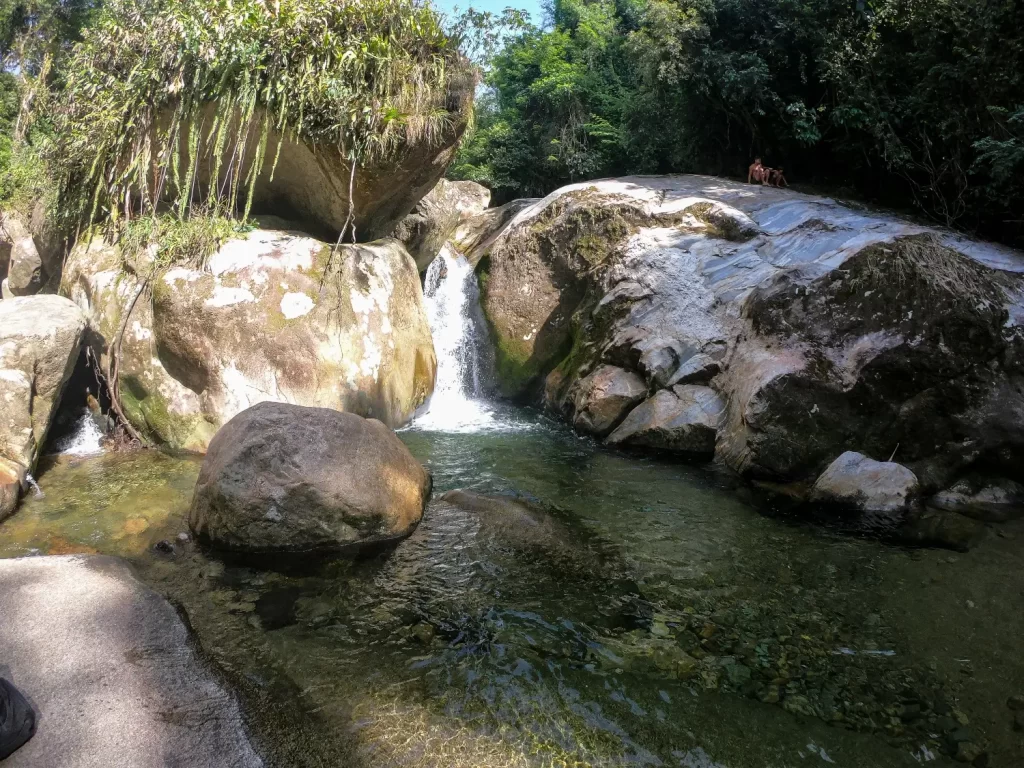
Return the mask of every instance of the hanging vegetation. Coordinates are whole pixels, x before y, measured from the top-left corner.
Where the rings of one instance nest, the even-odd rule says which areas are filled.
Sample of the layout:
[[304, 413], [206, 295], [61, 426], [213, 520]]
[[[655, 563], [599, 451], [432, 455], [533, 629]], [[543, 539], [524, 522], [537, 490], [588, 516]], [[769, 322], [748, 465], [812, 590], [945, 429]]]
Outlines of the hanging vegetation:
[[[430, 8], [414, 0], [109, 0], [74, 52], [67, 69], [65, 87], [53, 109], [56, 137], [53, 156], [65, 212], [80, 224], [97, 221], [116, 224], [165, 209], [181, 220], [199, 206], [210, 215], [247, 218], [257, 178], [268, 168], [272, 173], [283, 140], [298, 140], [339, 150], [353, 166], [389, 158], [406, 142], [432, 141], [452, 123], [451, 91], [472, 88], [468, 66]], [[211, 182], [205, 188], [197, 179], [200, 163]]]

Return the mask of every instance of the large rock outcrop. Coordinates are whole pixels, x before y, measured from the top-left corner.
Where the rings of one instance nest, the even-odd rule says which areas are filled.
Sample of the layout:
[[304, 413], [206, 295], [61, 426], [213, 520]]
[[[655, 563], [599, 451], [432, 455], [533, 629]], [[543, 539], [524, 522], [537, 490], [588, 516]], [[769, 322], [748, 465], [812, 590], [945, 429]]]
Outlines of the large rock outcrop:
[[13, 510], [27, 474], [33, 470], [66, 385], [78, 360], [87, 321], [82, 311], [71, 301], [53, 294], [0, 300], [0, 521]]
[[1024, 463], [1024, 254], [815, 196], [708, 177], [630, 177], [569, 186], [522, 210], [496, 238], [479, 268], [484, 309], [494, 336], [501, 389], [507, 397], [544, 403], [578, 424], [600, 404], [578, 396], [582, 382], [606, 365], [642, 378], [652, 399], [681, 385], [710, 387], [726, 405], [715, 436], [715, 455], [748, 477], [779, 482], [812, 481], [846, 450], [896, 460], [915, 473], [925, 494], [938, 492], [972, 470], [987, 477], [1012, 476]]
[[490, 203], [490, 190], [474, 182], [468, 181], [450, 181], [442, 178], [433, 189], [417, 203], [412, 212], [404, 218], [395, 230], [393, 236], [402, 241], [416, 262], [418, 269], [423, 273], [461, 224], [484, 213]]
[[331, 245], [296, 232], [255, 230], [245, 238], [230, 242], [209, 259], [206, 269], [176, 268], [158, 273], [134, 307], [127, 323], [122, 318], [151, 269], [148, 265], [124, 266], [117, 250], [98, 241], [75, 248], [68, 260], [65, 285], [70, 297], [84, 309], [98, 332], [96, 355], [105, 361], [122, 325], [126, 328], [122, 343], [118, 382], [127, 416], [140, 431], [160, 444], [203, 451], [220, 425], [249, 406], [268, 400], [343, 410], [378, 419], [393, 427], [405, 423], [433, 391], [436, 364], [417, 268], [400, 243], [394, 240], [343, 247], [331, 258]]
[[419, 523], [431, 490], [431, 478], [391, 429], [378, 421], [331, 410], [264, 402], [237, 415], [221, 429], [211, 443], [199, 476], [189, 516], [189, 526], [198, 537], [218, 548], [249, 553], [298, 552], [333, 552], [354, 553], [393, 542], [410, 534]]
[[135, 579], [127, 565], [114, 558], [95, 556], [55, 556], [0, 560], [0, 643], [3, 669], [39, 712], [35, 737], [3, 762], [4, 768], [140, 768], [144, 766], [193, 766], [197, 768], [257, 768], [265, 764], [250, 744], [236, 700], [199, 656], [188, 630], [171, 603]]
[[[347, 153], [341, 147], [269, 131], [267, 157], [253, 187], [252, 210], [259, 214], [282, 214], [303, 224], [303, 229], [332, 240], [344, 229], [348, 238], [353, 226], [357, 242], [369, 242], [391, 236], [396, 227], [443, 178], [454, 157], [468, 123], [476, 77], [468, 69], [454, 77], [448, 92], [447, 105], [448, 119], [441, 131], [426, 131], [404, 140], [383, 158], [357, 162], [354, 175]], [[254, 119], [244, 144], [247, 148], [242, 175], [247, 178], [261, 140], [262, 125], [260, 119]], [[210, 152], [199, 158], [195, 183], [202, 196], [210, 190], [216, 164]], [[223, 188], [229, 163], [221, 163], [218, 187]], [[184, 168], [190, 163], [190, 155], [183, 144], [181, 161]], [[179, 191], [169, 183], [165, 195], [175, 200]], [[205, 144], [208, 149], [216, 142], [208, 138]]]

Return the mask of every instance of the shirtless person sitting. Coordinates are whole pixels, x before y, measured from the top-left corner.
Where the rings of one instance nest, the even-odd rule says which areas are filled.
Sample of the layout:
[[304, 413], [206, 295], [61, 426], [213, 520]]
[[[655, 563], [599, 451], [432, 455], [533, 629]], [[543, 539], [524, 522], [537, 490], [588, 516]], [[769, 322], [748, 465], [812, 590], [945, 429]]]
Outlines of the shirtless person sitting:
[[757, 183], [766, 184], [768, 179], [768, 171], [763, 165], [760, 157], [756, 157], [748, 169], [748, 183]]
[[767, 169], [769, 177], [768, 181], [771, 186], [780, 187], [787, 187], [788, 185], [783, 172], [783, 168], [779, 167], [778, 169]]

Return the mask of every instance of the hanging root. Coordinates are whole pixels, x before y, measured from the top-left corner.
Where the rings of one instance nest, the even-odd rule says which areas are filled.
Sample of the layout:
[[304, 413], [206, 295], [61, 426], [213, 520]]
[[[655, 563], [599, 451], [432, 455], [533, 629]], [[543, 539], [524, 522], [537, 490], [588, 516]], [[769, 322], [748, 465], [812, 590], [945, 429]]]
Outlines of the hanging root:
[[136, 293], [127, 307], [116, 337], [109, 350], [108, 363], [105, 374], [107, 389], [111, 402], [111, 406], [121, 426], [130, 437], [141, 445], [146, 445], [147, 441], [143, 437], [131, 424], [124, 412], [119, 389], [119, 367], [122, 342], [131, 315], [139, 299], [150, 283], [152, 275], [142, 281]]
[[357, 167], [357, 162], [354, 155], [350, 155], [351, 164], [348, 194], [348, 209], [347, 216], [334, 247], [329, 256], [322, 275], [319, 289], [321, 296], [327, 277], [331, 272], [335, 254], [339, 251], [346, 233], [351, 225], [351, 242], [356, 243], [355, 207], [354, 202], [354, 183]]

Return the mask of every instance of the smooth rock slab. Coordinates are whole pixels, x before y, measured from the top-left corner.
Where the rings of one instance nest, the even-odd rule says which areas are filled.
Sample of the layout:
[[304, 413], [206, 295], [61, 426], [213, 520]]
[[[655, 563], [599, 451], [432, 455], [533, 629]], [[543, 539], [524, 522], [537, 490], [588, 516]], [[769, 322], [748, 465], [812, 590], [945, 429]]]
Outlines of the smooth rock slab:
[[854, 451], [847, 451], [837, 458], [816, 481], [811, 494], [811, 501], [821, 503], [832, 502], [867, 512], [899, 513], [906, 510], [911, 500], [918, 490], [918, 479], [912, 471], [894, 462], [878, 462]]
[[244, 768], [264, 765], [245, 733], [238, 705], [198, 656], [185, 626], [170, 603], [135, 579], [127, 566], [115, 558], [99, 556], [61, 556], [0, 560], [0, 668], [33, 705], [39, 717], [35, 737], [4, 762], [4, 768]]

